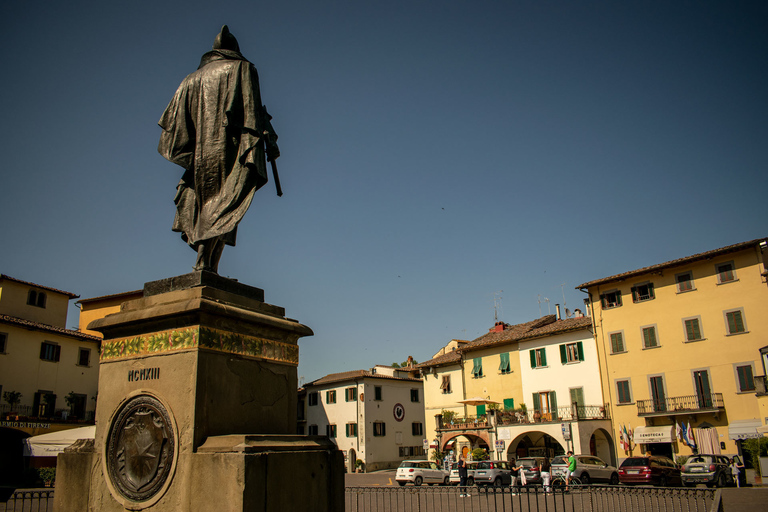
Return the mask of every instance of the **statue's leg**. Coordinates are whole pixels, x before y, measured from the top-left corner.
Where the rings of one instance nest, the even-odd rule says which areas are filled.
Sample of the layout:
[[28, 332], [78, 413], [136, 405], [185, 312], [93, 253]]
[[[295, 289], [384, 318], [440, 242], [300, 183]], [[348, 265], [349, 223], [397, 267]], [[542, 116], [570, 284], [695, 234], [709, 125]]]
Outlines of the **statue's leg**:
[[201, 242], [197, 245], [197, 258], [194, 270], [205, 270], [217, 273], [218, 266], [225, 244], [219, 237]]
[[211, 241], [212, 249], [211, 247], [210, 266], [210, 270], [215, 273], [218, 273], [218, 266], [222, 253], [224, 249], [225, 243], [219, 236]]
[[197, 271], [202, 270], [206, 270], [206, 266], [208, 265], [208, 259], [206, 253], [210, 251], [208, 251], [208, 246], [209, 244], [205, 242], [197, 243], [197, 256], [196, 263], [193, 269]]

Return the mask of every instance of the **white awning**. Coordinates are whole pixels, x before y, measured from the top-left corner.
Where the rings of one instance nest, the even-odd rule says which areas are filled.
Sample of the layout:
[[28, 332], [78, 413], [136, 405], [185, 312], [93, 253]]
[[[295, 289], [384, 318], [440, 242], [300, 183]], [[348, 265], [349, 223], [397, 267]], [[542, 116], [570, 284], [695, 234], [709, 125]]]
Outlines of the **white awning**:
[[24, 446], [24, 456], [56, 456], [79, 439], [93, 439], [95, 436], [95, 426], [87, 426], [78, 428], [63, 430], [31, 437], [23, 440]]
[[739, 440], [753, 438], [759, 438], [763, 435], [756, 430], [761, 426], [761, 421], [758, 419], [750, 419], [748, 420], [741, 420], [731, 421], [728, 428], [729, 439], [734, 440]]
[[674, 429], [674, 425], [669, 425], [667, 426], [640, 426], [635, 428], [634, 433], [634, 442], [638, 444], [659, 443], [670, 443], [675, 440]]

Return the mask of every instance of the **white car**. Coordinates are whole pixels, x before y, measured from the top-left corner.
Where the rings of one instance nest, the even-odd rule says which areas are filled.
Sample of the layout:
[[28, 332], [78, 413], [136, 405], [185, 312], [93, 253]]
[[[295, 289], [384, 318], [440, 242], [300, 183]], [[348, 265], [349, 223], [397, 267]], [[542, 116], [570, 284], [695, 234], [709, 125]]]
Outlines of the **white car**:
[[448, 485], [449, 477], [448, 471], [441, 469], [436, 462], [421, 460], [407, 460], [402, 461], [396, 473], [396, 480], [399, 485], [402, 486], [409, 482], [413, 483], [416, 487], [426, 483], [429, 485], [438, 484]]

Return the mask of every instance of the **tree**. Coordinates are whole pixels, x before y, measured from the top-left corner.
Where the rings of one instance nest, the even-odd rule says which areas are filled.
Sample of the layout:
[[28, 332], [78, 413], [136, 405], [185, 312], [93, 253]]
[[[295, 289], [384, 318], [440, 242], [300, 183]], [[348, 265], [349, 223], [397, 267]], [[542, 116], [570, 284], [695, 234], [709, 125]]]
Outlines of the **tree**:
[[13, 412], [14, 407], [19, 404], [22, 396], [21, 392], [13, 391], [7, 391], [3, 393], [3, 397], [4, 401], [8, 403], [10, 407], [10, 412]]
[[751, 465], [756, 471], [759, 476], [760, 474], [760, 467], [759, 458], [762, 457], [768, 456], [768, 438], [763, 437], [761, 438], [753, 438], [744, 440], [742, 445], [748, 456], [747, 459], [747, 465]]

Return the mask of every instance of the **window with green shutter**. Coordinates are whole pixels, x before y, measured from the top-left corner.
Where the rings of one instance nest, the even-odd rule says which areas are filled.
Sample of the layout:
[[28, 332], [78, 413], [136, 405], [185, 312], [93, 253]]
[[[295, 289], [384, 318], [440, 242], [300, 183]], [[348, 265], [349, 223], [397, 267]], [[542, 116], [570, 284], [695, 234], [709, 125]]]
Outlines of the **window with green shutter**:
[[472, 374], [474, 378], [479, 378], [483, 376], [482, 365], [482, 358], [474, 358], [473, 361], [473, 365]]
[[504, 410], [513, 410], [514, 408], [514, 399], [508, 398], [509, 399], [504, 399], [503, 402]]
[[621, 291], [615, 290], [617, 291], [612, 291], [600, 295], [601, 304], [603, 309], [608, 309], [622, 306]]
[[537, 349], [531, 349], [530, 352], [531, 368], [535, 368], [544, 367], [547, 365], [546, 358], [546, 353], [545, 348], [541, 348]]
[[610, 333], [611, 349], [611, 353], [618, 353], [625, 352], [625, 348], [623, 340], [623, 332]]
[[655, 297], [653, 283], [644, 283], [642, 284], [638, 284], [631, 288], [633, 298], [633, 302], [637, 303], [653, 299]]
[[630, 386], [629, 380], [616, 380], [618, 404], [626, 404], [631, 403], [631, 399]]
[[732, 311], [726, 312], [726, 318], [728, 330], [728, 334], [736, 334], [746, 332], [742, 309]]
[[511, 373], [510, 357], [509, 353], [501, 353], [500, 356], [500, 361], [499, 370], [502, 374], [506, 374]]
[[656, 330], [655, 326], [650, 326], [642, 328], [643, 344], [643, 348], [650, 348], [659, 347], [658, 342], [656, 334]]
[[738, 366], [737, 369], [738, 382], [739, 386], [739, 391], [743, 392], [747, 392], [754, 391], [755, 389], [752, 367], [751, 365], [746, 365], [742, 366]]
[[484, 405], [477, 405], [476, 408], [476, 412], [478, 417], [482, 416], [486, 414], [486, 406]]
[[584, 360], [584, 355], [583, 342], [572, 343], [564, 344], [560, 345], [561, 364], [564, 364], [578, 362]]
[[697, 341], [702, 339], [700, 326], [700, 322], [698, 318], [693, 318], [684, 320], [685, 329], [686, 335], [686, 341]]

